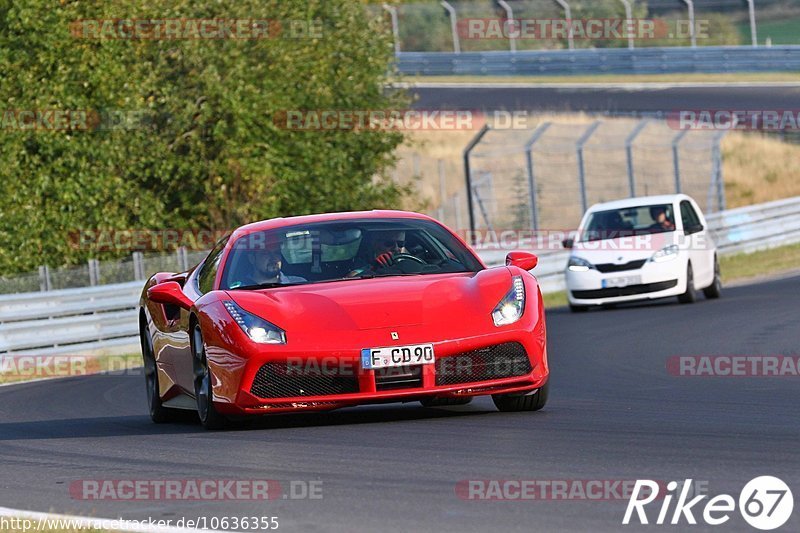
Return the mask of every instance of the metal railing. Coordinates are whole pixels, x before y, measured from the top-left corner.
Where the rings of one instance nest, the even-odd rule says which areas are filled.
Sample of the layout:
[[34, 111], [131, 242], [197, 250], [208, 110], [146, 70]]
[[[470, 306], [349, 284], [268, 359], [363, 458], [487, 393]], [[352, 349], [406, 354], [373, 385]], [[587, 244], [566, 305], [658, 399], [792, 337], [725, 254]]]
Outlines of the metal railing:
[[440, 75], [499, 76], [522, 75], [533, 76], [544, 75], [631, 74], [709, 73], [764, 72], [792, 72], [800, 70], [800, 45], [786, 45], [769, 47], [718, 46], [697, 48], [684, 48], [594, 49], [504, 52], [402, 52], [397, 55], [396, 64], [398, 71], [406, 75]]
[[[114, 348], [136, 351], [138, 342], [137, 303], [143, 285], [139, 282], [83, 288], [0, 296], [0, 354], [34, 354], [85, 353], [93, 350]], [[760, 250], [800, 242], [800, 197], [730, 210], [707, 216], [707, 220], [721, 254], [726, 255]], [[544, 292], [557, 292], [565, 289], [564, 272], [569, 254], [568, 250], [540, 254], [540, 263], [534, 271]], [[503, 264], [507, 250], [485, 250], [477, 250], [483, 261], [492, 266]]]

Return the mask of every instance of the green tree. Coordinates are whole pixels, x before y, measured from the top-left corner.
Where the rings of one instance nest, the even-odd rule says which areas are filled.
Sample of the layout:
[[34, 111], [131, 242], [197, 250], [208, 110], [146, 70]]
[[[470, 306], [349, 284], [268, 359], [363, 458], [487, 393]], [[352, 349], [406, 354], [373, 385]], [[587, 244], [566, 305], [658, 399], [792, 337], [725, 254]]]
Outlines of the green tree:
[[[74, 246], [70, 237], [78, 229], [149, 228], [224, 228], [263, 218], [328, 211], [394, 207], [410, 192], [390, 181], [387, 171], [394, 163], [394, 150], [403, 140], [402, 133], [391, 131], [289, 131], [275, 118], [289, 110], [400, 108], [408, 104], [404, 93], [385, 93], [384, 86], [392, 58], [391, 36], [383, 17], [371, 17], [362, 5], [346, 0], [245, 0], [224, 3], [213, 0], [170, 0], [98, 2], [37, 0], [22, 2], [0, 0], [0, 99], [9, 118], [17, 110], [122, 110], [144, 114], [145, 120], [134, 120], [129, 127], [108, 129], [22, 130], [7, 119], [0, 131], [0, 274], [29, 270], [42, 263], [57, 265], [79, 262], [98, 254]], [[82, 19], [202, 19], [267, 19], [280, 22], [282, 30], [265, 39], [167, 40], [89, 39], [73, 36], [70, 24]]]

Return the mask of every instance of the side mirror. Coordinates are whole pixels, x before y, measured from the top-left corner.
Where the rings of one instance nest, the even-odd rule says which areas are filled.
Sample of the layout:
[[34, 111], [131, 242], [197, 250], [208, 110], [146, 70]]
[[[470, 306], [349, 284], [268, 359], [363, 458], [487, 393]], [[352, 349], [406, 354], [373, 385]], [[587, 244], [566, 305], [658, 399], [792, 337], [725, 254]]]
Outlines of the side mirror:
[[193, 303], [184, 293], [179, 283], [172, 281], [168, 281], [149, 288], [147, 292], [148, 298], [152, 301], [160, 304], [177, 306], [186, 310], [190, 309]]
[[705, 229], [703, 225], [702, 224], [698, 224], [696, 225], [690, 226], [686, 228], [685, 229], [685, 233], [686, 235], [690, 235], [701, 232]]
[[570, 238], [569, 238], [562, 240], [562, 246], [566, 249], [572, 249], [574, 246], [574, 239]]
[[538, 264], [538, 257], [532, 253], [520, 251], [515, 251], [508, 254], [506, 258], [506, 266], [515, 266], [527, 271], [534, 269]]

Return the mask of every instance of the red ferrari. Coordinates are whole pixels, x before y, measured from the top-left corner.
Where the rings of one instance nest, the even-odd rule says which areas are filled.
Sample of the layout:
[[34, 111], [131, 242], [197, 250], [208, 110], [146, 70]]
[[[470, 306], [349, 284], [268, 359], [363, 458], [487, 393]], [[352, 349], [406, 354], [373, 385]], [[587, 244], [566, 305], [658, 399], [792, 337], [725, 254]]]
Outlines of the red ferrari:
[[361, 404], [418, 401], [427, 406], [467, 404], [474, 396], [490, 395], [500, 411], [536, 411], [546, 404], [548, 389], [545, 319], [541, 292], [535, 277], [528, 272], [537, 265], [537, 256], [524, 252], [509, 253], [505, 266], [488, 269], [458, 235], [428, 216], [400, 211], [374, 211], [274, 219], [243, 226], [221, 239], [199, 265], [183, 273], [157, 273], [148, 280], [140, 301], [140, 330], [150, 414], [154, 422], [170, 421], [182, 410], [196, 410], [204, 427], [221, 428], [232, 419], [271, 413], [328, 410]]

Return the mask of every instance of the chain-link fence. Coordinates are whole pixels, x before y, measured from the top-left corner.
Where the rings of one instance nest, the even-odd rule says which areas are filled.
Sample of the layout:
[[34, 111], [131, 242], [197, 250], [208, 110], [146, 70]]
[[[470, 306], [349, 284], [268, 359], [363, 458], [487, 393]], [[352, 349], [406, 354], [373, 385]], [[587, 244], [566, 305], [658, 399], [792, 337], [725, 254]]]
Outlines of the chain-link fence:
[[[402, 167], [404, 175], [418, 175], [420, 195], [429, 200], [429, 214], [458, 230], [519, 230], [574, 229], [587, 207], [595, 203], [630, 197], [684, 192], [695, 198], [707, 213], [716, 212], [725, 208], [721, 147], [724, 131], [677, 130], [666, 121], [654, 118], [640, 119], [615, 119], [611, 120], [577, 121], [544, 120], [526, 129], [497, 129], [488, 127], [475, 135], [473, 148], [466, 142], [462, 145], [469, 153], [464, 159], [431, 161], [416, 153], [406, 158]], [[467, 192], [466, 181], [471, 185], [471, 198]]]
[[[800, 44], [800, 0], [650, 0], [447, 0], [423, 0], [384, 5], [386, 15], [393, 23], [397, 52], [470, 52], [499, 50], [503, 51], [625, 47]], [[627, 20], [635, 21], [627, 33], [623, 28]], [[653, 25], [641, 25], [640, 21], [652, 21]], [[620, 20], [621, 24], [608, 24]]]
[[118, 260], [102, 260], [91, 259], [84, 265], [52, 268], [46, 265], [40, 266], [37, 273], [28, 273], [5, 277], [0, 277], [0, 294], [56, 290], [145, 280], [150, 275], [156, 272], [176, 272], [183, 271], [199, 263], [206, 255], [208, 251], [189, 251], [185, 248], [180, 248], [173, 253], [148, 253], [134, 252], [129, 257]]

